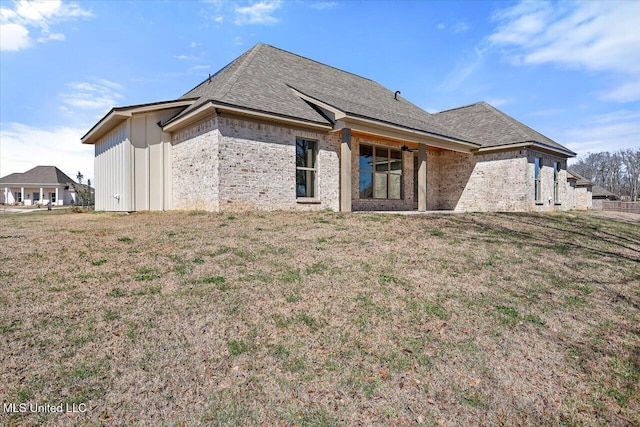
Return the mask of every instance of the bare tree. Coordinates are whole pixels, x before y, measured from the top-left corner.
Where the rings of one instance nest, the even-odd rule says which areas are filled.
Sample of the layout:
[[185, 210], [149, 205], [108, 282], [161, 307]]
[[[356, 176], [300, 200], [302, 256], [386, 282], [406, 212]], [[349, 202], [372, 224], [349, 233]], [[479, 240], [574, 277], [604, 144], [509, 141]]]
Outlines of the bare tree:
[[612, 153], [607, 152], [591, 153], [584, 157], [579, 159], [573, 167], [579, 174], [610, 191], [622, 197], [627, 197], [631, 200], [636, 201], [640, 199], [640, 149], [627, 149]]
[[626, 183], [628, 186], [628, 195], [630, 196], [630, 200], [634, 201], [638, 201], [640, 196], [639, 192], [640, 190], [640, 149], [635, 150], [631, 149], [621, 150], [620, 153], [621, 161], [624, 166], [626, 174]]

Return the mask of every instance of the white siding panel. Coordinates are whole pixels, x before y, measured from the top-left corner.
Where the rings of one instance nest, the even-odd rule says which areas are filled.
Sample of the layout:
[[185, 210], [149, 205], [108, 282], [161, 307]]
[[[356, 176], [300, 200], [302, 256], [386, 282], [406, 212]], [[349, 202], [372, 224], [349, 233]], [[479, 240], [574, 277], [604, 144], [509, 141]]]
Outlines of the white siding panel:
[[131, 145], [129, 137], [129, 121], [127, 120], [99, 140], [95, 145], [95, 198], [96, 210], [115, 211], [132, 211], [130, 174], [131, 162]]

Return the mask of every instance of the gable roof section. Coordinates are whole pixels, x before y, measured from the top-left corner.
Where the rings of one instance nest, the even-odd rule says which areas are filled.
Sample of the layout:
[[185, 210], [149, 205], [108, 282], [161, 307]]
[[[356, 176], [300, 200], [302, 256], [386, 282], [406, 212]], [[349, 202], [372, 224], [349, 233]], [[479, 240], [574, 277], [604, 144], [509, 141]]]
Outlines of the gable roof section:
[[75, 183], [73, 180], [55, 166], [37, 166], [23, 173], [14, 173], [1, 178], [0, 179], [0, 184], [12, 184], [29, 185], [33, 184], [44, 185], [53, 185]]
[[568, 167], [567, 171], [568, 175], [568, 178], [577, 180], [576, 181], [576, 186], [593, 186], [593, 183], [588, 179], [578, 173], [573, 169]]
[[164, 101], [120, 107], [114, 107], [83, 136], [81, 138], [82, 143], [87, 144], [94, 144], [103, 136], [123, 121], [130, 117], [135, 113], [139, 113], [178, 107], [188, 107], [197, 100], [186, 98], [177, 100]]
[[615, 193], [611, 192], [604, 188], [598, 185], [594, 184], [592, 188], [592, 198], [603, 199], [617, 200], [619, 198], [618, 197]]
[[434, 115], [441, 125], [463, 135], [470, 140], [475, 141], [481, 144], [481, 151], [506, 147], [519, 144], [536, 146], [540, 148], [559, 152], [572, 157], [575, 153], [527, 126], [485, 102], [481, 102], [441, 112]]
[[443, 136], [467, 142], [438, 123], [429, 113], [400, 97], [394, 100], [394, 93], [374, 81], [268, 45], [259, 44], [185, 94], [183, 98], [199, 98], [195, 103], [167, 123], [177, 120], [209, 102], [239, 107], [253, 111], [294, 118], [318, 124], [333, 125], [333, 121], [314, 103], [323, 104], [345, 115], [373, 120], [382, 124], [390, 124], [439, 136]]
[[212, 114], [237, 113], [277, 120], [329, 130], [347, 127], [376, 134], [383, 128], [381, 135], [421, 142], [427, 140], [435, 146], [468, 152], [493, 150], [523, 146], [531, 146], [573, 158], [575, 153], [486, 103], [482, 102], [434, 114], [430, 114], [387, 89], [374, 81], [271, 46], [259, 43], [176, 100], [114, 108], [82, 137], [82, 142], [91, 144], [134, 113], [166, 108], [185, 107], [173, 117], [160, 124], [165, 131], [171, 132]]

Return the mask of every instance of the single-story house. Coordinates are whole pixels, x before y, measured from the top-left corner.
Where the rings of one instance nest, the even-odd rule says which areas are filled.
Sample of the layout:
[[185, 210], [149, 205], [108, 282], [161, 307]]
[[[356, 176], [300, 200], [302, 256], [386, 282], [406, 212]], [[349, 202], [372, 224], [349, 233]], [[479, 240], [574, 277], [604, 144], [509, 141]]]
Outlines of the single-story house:
[[431, 114], [371, 80], [268, 45], [258, 44], [178, 99], [113, 108], [82, 137], [82, 143], [95, 146], [96, 209], [114, 211], [201, 209], [216, 211], [240, 209], [330, 209], [343, 211], [364, 210], [545, 211], [588, 207], [569, 202], [573, 188], [567, 174], [567, 159], [575, 153], [484, 102]]
[[592, 189], [592, 199], [593, 209], [602, 210], [603, 208], [603, 201], [616, 201], [621, 199], [617, 195], [598, 185], [593, 184]]
[[588, 179], [579, 174], [573, 169], [569, 168], [567, 172], [567, 177], [570, 190], [568, 195], [567, 204], [570, 209], [592, 209], [593, 207], [592, 197], [593, 189], [593, 183]]
[[37, 166], [23, 173], [14, 173], [0, 178], [0, 188], [4, 191], [0, 192], [0, 203], [5, 204], [30, 206], [39, 204], [44, 206], [50, 202], [53, 206], [74, 205], [80, 201], [76, 189], [86, 192], [87, 186], [77, 183], [55, 166]]

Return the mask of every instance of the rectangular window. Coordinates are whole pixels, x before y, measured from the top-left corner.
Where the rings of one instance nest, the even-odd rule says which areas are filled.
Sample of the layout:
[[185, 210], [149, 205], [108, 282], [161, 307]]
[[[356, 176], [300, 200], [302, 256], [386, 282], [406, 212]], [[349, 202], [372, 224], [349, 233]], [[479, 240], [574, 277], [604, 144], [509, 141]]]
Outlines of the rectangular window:
[[554, 203], [557, 203], [556, 204], [560, 202], [559, 197], [559, 184], [560, 166], [560, 162], [555, 162], [553, 163], [554, 173]]
[[402, 152], [394, 149], [364, 145], [360, 145], [359, 154], [359, 199], [402, 199]]
[[296, 198], [312, 198], [316, 197], [317, 168], [316, 161], [317, 142], [296, 138]]
[[50, 199], [51, 203], [55, 203], [56, 201], [56, 196], [55, 192], [51, 192], [53, 193], [50, 193]]
[[16, 201], [18, 202], [22, 202], [22, 192], [16, 192]]
[[33, 201], [35, 202], [40, 200], [40, 193], [38, 192], [34, 192], [33, 195]]
[[535, 157], [535, 162], [534, 184], [535, 200], [537, 202], [542, 202], [541, 187], [541, 174], [542, 162], [542, 158]]

